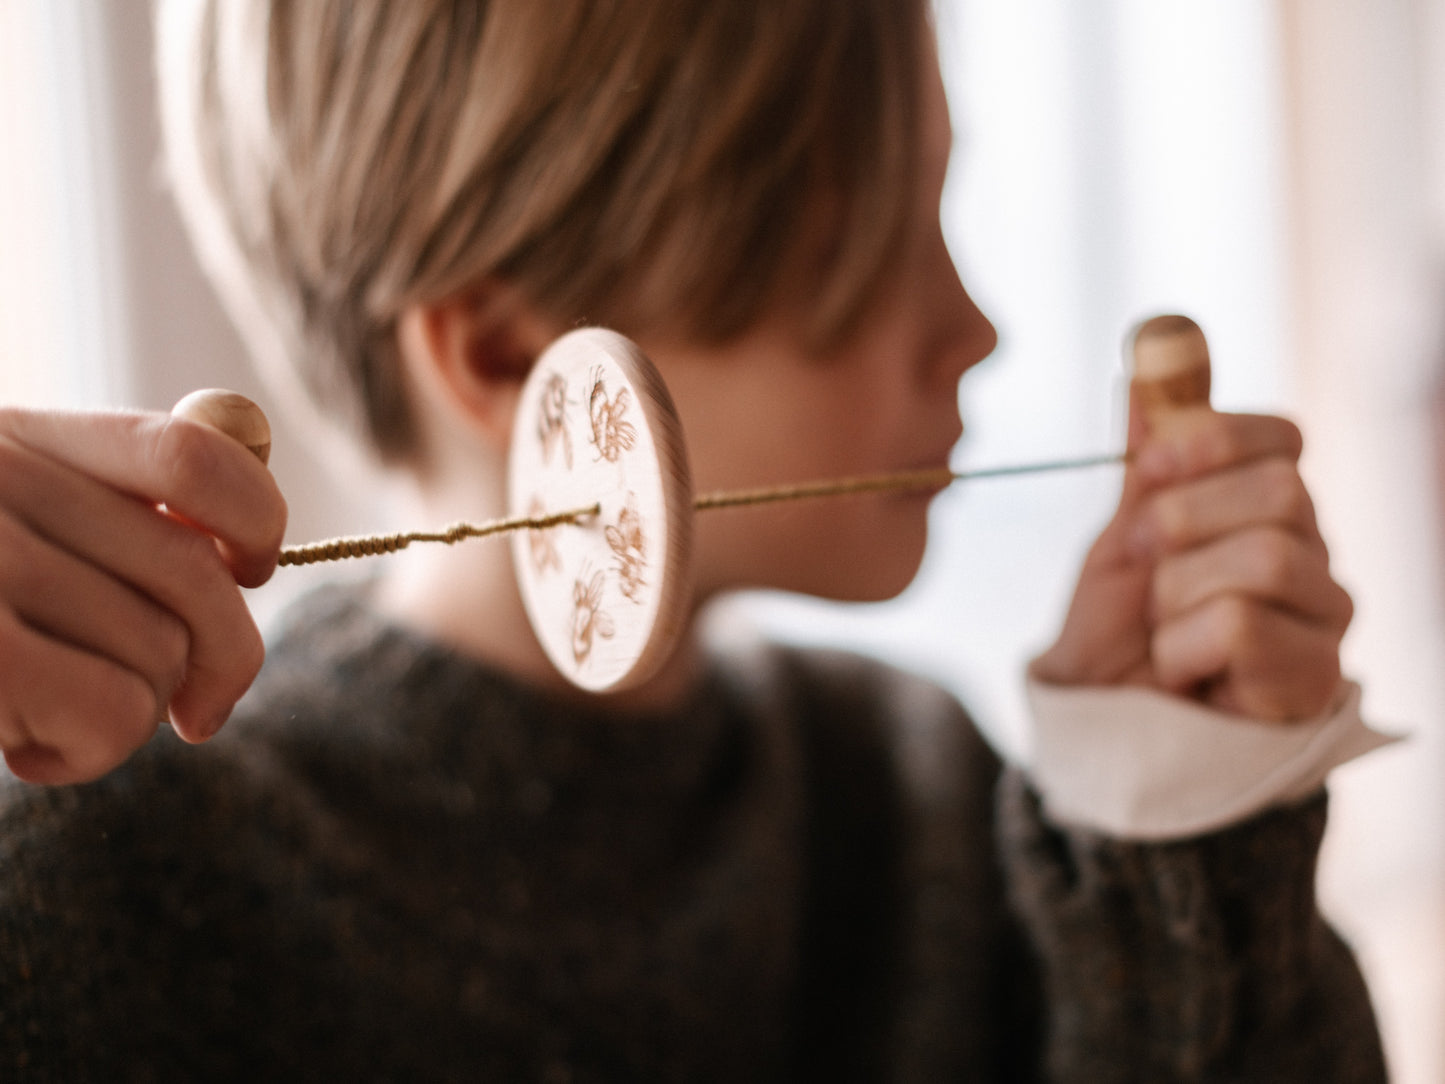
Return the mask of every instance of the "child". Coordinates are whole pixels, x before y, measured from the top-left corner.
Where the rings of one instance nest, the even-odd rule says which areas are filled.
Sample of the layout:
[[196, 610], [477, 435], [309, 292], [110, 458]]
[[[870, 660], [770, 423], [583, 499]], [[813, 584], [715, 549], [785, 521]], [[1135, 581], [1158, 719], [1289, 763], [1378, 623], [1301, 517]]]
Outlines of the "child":
[[[1089, 557], [1059, 642], [1034, 665], [1041, 700], [1076, 716], [1050, 724], [1081, 747], [1132, 764], [1141, 734], [1261, 731], [1232, 712], [1319, 737], [1335, 753], [1238, 809], [1217, 804], [1173, 821], [1095, 817], [1046, 756], [1031, 776], [1001, 767], [955, 704], [930, 686], [862, 660], [761, 646], [722, 653], [690, 631], [657, 677], [629, 693], [590, 699], [560, 683], [526, 629], [505, 545], [420, 548], [388, 559], [365, 587], [322, 591], [291, 613], [266, 662], [237, 587], [265, 581], [278, 556], [285, 506], [265, 470], [236, 443], [194, 424], [149, 415], [58, 415], [0, 414], [0, 748], [21, 782], [7, 783], [0, 821], [0, 1063], [17, 1079], [772, 1079], [1382, 1080], [1370, 1004], [1348, 952], [1314, 911], [1312, 869], [1324, 822], [1323, 773], [1360, 735], [1342, 704], [1337, 647], [1349, 619], [1296, 468], [1299, 434], [1280, 419], [1214, 415], [1184, 433], [1131, 429], [1135, 455], [1116, 516]], [[604, 323], [636, 339], [661, 368], [679, 408], [699, 490], [943, 464], [960, 433], [954, 385], [996, 340], [954, 273], [936, 215], [951, 137], [923, 4], [888, 0], [408, 0], [199, 0], [164, 13], [162, 75], [173, 175], [202, 253], [263, 362], [291, 366], [323, 408], [411, 482], [422, 523], [497, 513], [519, 382], [540, 350], [571, 326]], [[925, 544], [927, 498], [903, 495], [709, 515], [698, 527], [696, 606], [734, 587], [766, 586], [854, 600], [890, 597], [914, 576]], [[1188, 751], [1145, 781], [1170, 791]], [[1111, 717], [1098, 735], [1078, 710]]]

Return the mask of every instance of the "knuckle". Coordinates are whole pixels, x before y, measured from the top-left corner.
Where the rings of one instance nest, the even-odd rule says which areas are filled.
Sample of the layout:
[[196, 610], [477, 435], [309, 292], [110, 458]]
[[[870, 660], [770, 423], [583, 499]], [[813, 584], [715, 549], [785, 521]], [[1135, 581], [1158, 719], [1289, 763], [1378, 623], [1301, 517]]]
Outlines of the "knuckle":
[[1306, 714], [1297, 697], [1290, 695], [1287, 691], [1271, 686], [1266, 686], [1253, 689], [1245, 702], [1245, 709], [1248, 714], [1260, 719], [1273, 722], [1282, 722], [1295, 717], [1302, 717]]
[[81, 778], [74, 777], [57, 755], [33, 742], [3, 749], [4, 759], [11, 773], [20, 780], [35, 785], [55, 785], [84, 782]]
[[265, 643], [239, 592], [234, 590], [234, 600], [213, 616], [204, 639], [197, 638], [189, 658], [184, 684], [180, 686], [189, 714], [199, 711], [201, 715], [210, 715], [220, 706], [232, 707], [255, 680], [265, 661]]
[[1188, 539], [1190, 531], [1190, 514], [1185, 502], [1173, 493], [1161, 493], [1153, 500], [1150, 512], [1150, 526], [1155, 538], [1166, 551], [1177, 549]]
[[65, 758], [72, 769], [88, 779], [98, 778], [121, 764], [155, 732], [164, 705], [159, 704], [151, 686], [138, 676], [129, 672], [121, 672], [113, 684], [107, 701], [108, 707], [96, 726], [86, 732], [87, 737], [66, 753]]
[[1269, 705], [1275, 718], [1302, 720], [1319, 716], [1332, 706], [1342, 675], [1338, 656], [1333, 653], [1325, 653], [1303, 665], [1294, 683], [1274, 690]]
[[212, 540], [197, 530], [181, 527], [170, 533], [167, 558], [173, 579], [192, 597], [203, 597], [217, 590], [223, 584], [229, 587], [233, 582], [227, 573], [221, 556]]
[[247, 555], [234, 569], [235, 578], [243, 587], [256, 587], [267, 581], [274, 570], [284, 543], [287, 523], [287, 507], [278, 490], [269, 494], [253, 524], [245, 551]]
[[1289, 419], [1281, 417], [1274, 419], [1280, 430], [1280, 443], [1292, 459], [1297, 460], [1303, 452], [1304, 444], [1303, 432], [1299, 425]]
[[261, 552], [272, 558], [281, 551], [284, 541], [288, 517], [285, 503], [278, 498], [278, 503], [262, 523], [261, 532]]
[[1318, 682], [1320, 709], [1326, 707], [1333, 698], [1335, 692], [1344, 676], [1343, 666], [1338, 651], [1330, 651], [1311, 669]]
[[157, 633], [158, 649], [162, 657], [180, 665], [189, 654], [191, 645], [191, 634], [188, 626], [182, 620], [166, 613], [161, 619]]
[[1251, 540], [1249, 558], [1258, 588], [1277, 595], [1287, 588], [1294, 580], [1299, 557], [1298, 548], [1286, 532], [1276, 529], [1265, 529], [1255, 533]]
[[179, 418], [169, 416], [157, 422], [159, 430], [153, 445], [157, 476], [163, 479], [167, 494], [174, 499], [185, 495], [203, 492], [217, 477], [220, 453], [217, 443], [218, 434], [207, 430], [204, 426]]
[[9, 703], [10, 697], [0, 692], [0, 700], [5, 701], [0, 707], [0, 751], [13, 752], [24, 749], [34, 744], [34, 739], [29, 722], [22, 713]]
[[1302, 479], [1293, 463], [1284, 459], [1274, 458], [1262, 465], [1264, 493], [1266, 505], [1277, 518], [1285, 522], [1297, 522], [1308, 516], [1312, 516], [1312, 502]]
[[151, 655], [156, 676], [156, 688], [164, 697], [180, 686], [184, 679], [192, 644], [192, 637], [189, 627], [178, 618], [166, 613], [158, 622], [152, 636]]
[[1338, 615], [1337, 619], [1338, 635], [1342, 638], [1345, 631], [1353, 621], [1356, 611], [1356, 605], [1352, 596], [1349, 591], [1335, 582], [1334, 586], [1337, 593], [1337, 605]]
[[1210, 468], [1237, 461], [1243, 451], [1243, 442], [1231, 415], [1216, 412], [1210, 416], [1209, 421], [1196, 435], [1194, 455], [1200, 466]]
[[108, 729], [114, 736], [114, 744], [124, 757], [154, 732], [165, 709], [165, 705], [159, 701], [150, 685], [138, 675], [127, 672], [122, 675], [118, 685], [112, 722]]
[[267, 503], [267, 512], [264, 522], [267, 548], [279, 549], [283, 542], [289, 518], [289, 506], [278, 488], [273, 487], [272, 499]]
[[1245, 598], [1237, 595], [1229, 595], [1216, 600], [1214, 604], [1215, 620], [1221, 639], [1230, 649], [1230, 654], [1237, 657], [1252, 655], [1257, 648], [1261, 638], [1261, 625], [1258, 608]]
[[266, 654], [263, 638], [253, 622], [247, 620], [238, 630], [239, 634], [234, 641], [235, 660], [242, 692], [254, 681], [263, 666]]
[[[29, 782], [44, 785], [78, 784], [96, 780], [122, 764], [156, 730], [158, 714], [153, 693], [144, 681], [129, 672], [117, 670], [104, 681], [90, 689], [91, 697], [64, 710], [72, 717], [67, 721], [58, 714], [47, 725], [33, 720], [11, 740], [5, 741], [5, 760], [17, 776]], [[52, 732], [68, 735], [63, 741], [51, 742], [48, 735]], [[77, 719], [84, 719], [84, 726], [76, 726]]]

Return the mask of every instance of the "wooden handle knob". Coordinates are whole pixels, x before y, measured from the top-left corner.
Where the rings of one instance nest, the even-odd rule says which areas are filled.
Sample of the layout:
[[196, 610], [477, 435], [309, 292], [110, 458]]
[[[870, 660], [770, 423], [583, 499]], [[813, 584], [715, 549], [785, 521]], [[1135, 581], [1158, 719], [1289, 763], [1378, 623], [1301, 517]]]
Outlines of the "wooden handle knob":
[[271, 446], [271, 430], [264, 412], [251, 400], [237, 393], [221, 389], [203, 389], [188, 394], [173, 406], [172, 414], [213, 428], [225, 433], [245, 446], [264, 464], [268, 463]]
[[1139, 402], [1151, 424], [1179, 411], [1190, 408], [1208, 408], [1211, 380], [1209, 348], [1203, 332], [1195, 321], [1183, 315], [1160, 315], [1144, 321], [1135, 328], [1130, 338], [1132, 359], [1132, 383], [1139, 397]]

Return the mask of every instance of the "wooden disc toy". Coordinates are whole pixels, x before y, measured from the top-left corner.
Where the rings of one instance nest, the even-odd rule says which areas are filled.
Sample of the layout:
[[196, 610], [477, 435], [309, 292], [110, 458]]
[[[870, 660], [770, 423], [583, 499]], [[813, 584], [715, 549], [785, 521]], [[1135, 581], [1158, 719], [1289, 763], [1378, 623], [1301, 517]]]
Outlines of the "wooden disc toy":
[[[621, 690], [646, 680], [668, 657], [692, 604], [691, 563], [694, 513], [776, 502], [936, 487], [951, 481], [1087, 468], [1123, 462], [1126, 456], [1113, 454], [956, 472], [947, 468], [786, 483], [757, 489], [694, 495], [679, 417], [660, 375], [635, 344], [608, 329], [584, 329], [562, 336], [539, 357], [521, 390], [508, 459], [508, 518], [398, 534], [344, 538], [282, 548], [281, 566], [385, 554], [418, 542], [450, 544], [509, 532], [518, 588], [536, 637], [557, 671], [587, 691]], [[1128, 340], [1133, 383], [1153, 425], [1208, 405], [1210, 378], [1208, 346], [1197, 324], [1183, 316], [1160, 316], [1139, 324]], [[218, 428], [245, 444], [265, 462], [271, 432], [257, 405], [234, 393], [207, 389], [178, 402], [175, 413]]]
[[680, 424], [671, 398], [653, 366], [633, 343], [610, 330], [584, 328], [561, 337], [540, 356], [522, 389], [510, 447], [508, 490], [512, 517], [529, 517], [596, 504], [599, 512], [583, 521], [512, 533], [515, 576], [533, 629], [554, 666], [575, 685], [594, 691], [625, 688], [649, 677], [670, 652], [690, 601], [693, 495]]

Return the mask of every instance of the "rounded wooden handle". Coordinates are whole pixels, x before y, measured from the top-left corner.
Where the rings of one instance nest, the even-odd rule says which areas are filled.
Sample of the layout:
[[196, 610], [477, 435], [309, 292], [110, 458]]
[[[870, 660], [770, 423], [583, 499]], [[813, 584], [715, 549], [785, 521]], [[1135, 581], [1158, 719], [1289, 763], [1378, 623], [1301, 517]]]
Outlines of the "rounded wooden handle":
[[1209, 407], [1211, 376], [1209, 346], [1198, 324], [1187, 316], [1170, 314], [1153, 317], [1138, 324], [1131, 335], [1132, 383], [1139, 397], [1140, 404], [1151, 423], [1183, 409]]
[[259, 406], [243, 395], [223, 389], [202, 389], [189, 394], [176, 403], [171, 415], [206, 425], [225, 433], [245, 446], [264, 464], [268, 463], [271, 446], [271, 432], [268, 420]]

